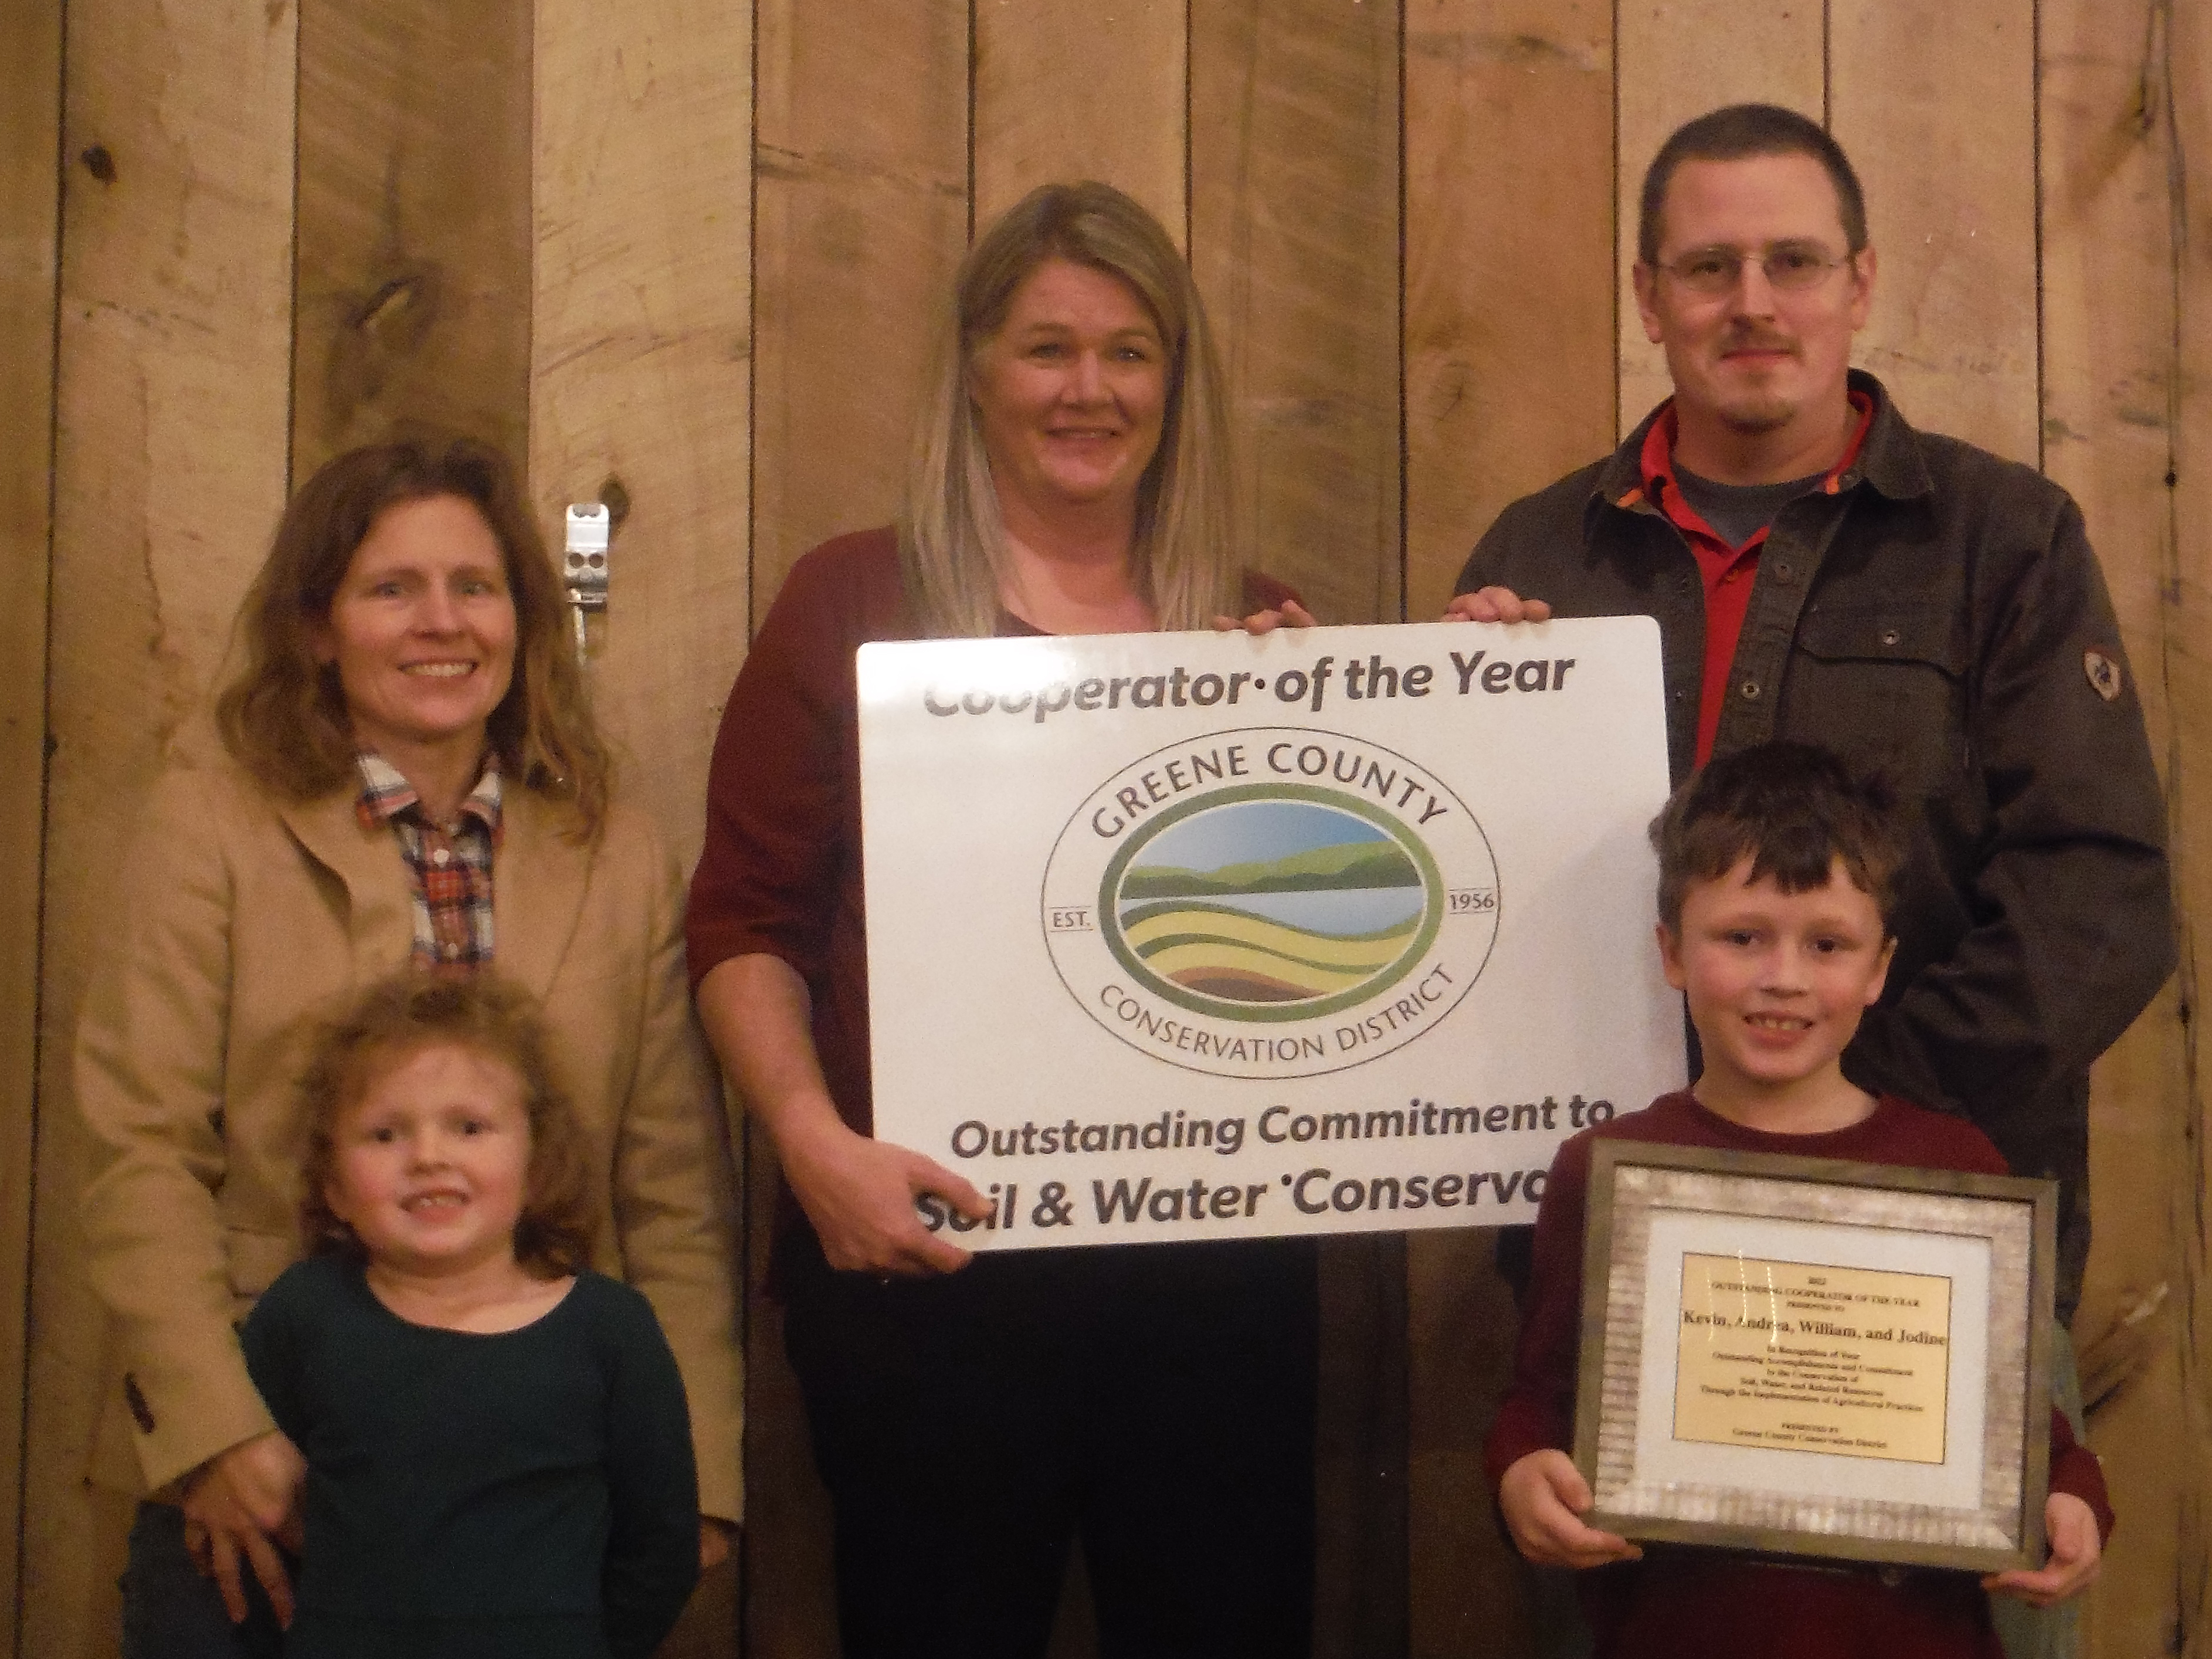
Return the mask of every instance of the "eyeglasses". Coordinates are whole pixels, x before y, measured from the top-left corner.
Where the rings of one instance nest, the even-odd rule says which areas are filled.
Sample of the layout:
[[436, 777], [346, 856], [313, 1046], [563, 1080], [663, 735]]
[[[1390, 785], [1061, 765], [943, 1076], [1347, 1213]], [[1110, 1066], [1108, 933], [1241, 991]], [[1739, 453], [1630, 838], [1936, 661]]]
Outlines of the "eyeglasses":
[[1746, 264], [1756, 260], [1771, 288], [1787, 291], [1802, 291], [1818, 285], [1832, 271], [1850, 263], [1850, 258], [1835, 258], [1816, 242], [1784, 240], [1755, 251], [1718, 246], [1692, 250], [1658, 266], [1693, 293], [1716, 296], [1735, 289]]

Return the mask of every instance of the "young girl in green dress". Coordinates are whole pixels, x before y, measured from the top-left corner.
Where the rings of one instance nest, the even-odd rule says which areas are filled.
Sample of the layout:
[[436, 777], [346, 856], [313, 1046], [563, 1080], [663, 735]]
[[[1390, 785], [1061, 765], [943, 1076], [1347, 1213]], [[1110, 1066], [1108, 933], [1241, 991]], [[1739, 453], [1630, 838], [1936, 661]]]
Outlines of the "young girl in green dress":
[[620, 1659], [650, 1654], [678, 1617], [700, 1562], [696, 1480], [683, 1382], [645, 1297], [588, 1268], [590, 1214], [577, 1128], [549, 1072], [528, 998], [489, 977], [442, 978], [411, 971], [377, 986], [325, 1032], [303, 1086], [306, 1258], [286, 1271], [257, 1304], [242, 1333], [249, 1369], [275, 1419], [306, 1459], [302, 1560], [285, 1651], [299, 1659], [380, 1656]]

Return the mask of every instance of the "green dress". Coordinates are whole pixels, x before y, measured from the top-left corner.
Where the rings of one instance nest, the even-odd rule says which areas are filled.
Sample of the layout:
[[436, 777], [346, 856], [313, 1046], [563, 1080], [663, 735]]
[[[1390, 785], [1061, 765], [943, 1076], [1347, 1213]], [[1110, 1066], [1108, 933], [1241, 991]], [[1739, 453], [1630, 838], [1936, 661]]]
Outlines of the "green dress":
[[699, 1519], [687, 1409], [678, 1370], [646, 1298], [620, 1282], [586, 1271], [556, 1307], [520, 1329], [489, 1335], [413, 1325], [392, 1312], [370, 1291], [358, 1265], [320, 1255], [291, 1266], [261, 1298], [240, 1333], [250, 1371], [274, 1418], [307, 1461], [305, 1547], [286, 1652], [295, 1659], [625, 1659], [650, 1654], [676, 1619], [698, 1575]]

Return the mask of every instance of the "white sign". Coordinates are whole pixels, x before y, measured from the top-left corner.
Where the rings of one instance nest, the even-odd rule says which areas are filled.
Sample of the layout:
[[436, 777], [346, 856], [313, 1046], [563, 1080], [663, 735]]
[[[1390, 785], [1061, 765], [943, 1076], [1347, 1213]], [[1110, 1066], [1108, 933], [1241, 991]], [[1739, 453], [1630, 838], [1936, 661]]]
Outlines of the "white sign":
[[965, 1175], [996, 1206], [989, 1223], [970, 1222], [925, 1199], [924, 1216], [975, 1249], [1527, 1222], [1559, 1140], [1683, 1083], [1683, 1019], [1653, 945], [1656, 871], [1645, 830], [1668, 787], [1658, 629], [1648, 617], [1501, 626], [1454, 624], [867, 644], [858, 665], [876, 1132]]

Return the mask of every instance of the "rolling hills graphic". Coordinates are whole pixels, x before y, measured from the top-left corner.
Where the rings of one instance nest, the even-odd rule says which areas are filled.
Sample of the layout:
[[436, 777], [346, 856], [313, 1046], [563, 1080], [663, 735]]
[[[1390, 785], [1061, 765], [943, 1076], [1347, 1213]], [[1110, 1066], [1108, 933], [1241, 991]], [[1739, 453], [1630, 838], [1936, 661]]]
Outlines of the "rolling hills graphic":
[[1323, 804], [1261, 799], [1217, 808], [1167, 829], [1133, 860], [1119, 882], [1115, 912], [1121, 936], [1145, 972], [1193, 994], [1232, 1005], [1290, 1005], [1337, 996], [1388, 973], [1419, 932], [1430, 900], [1420, 873], [1403, 848], [1364, 817]]

